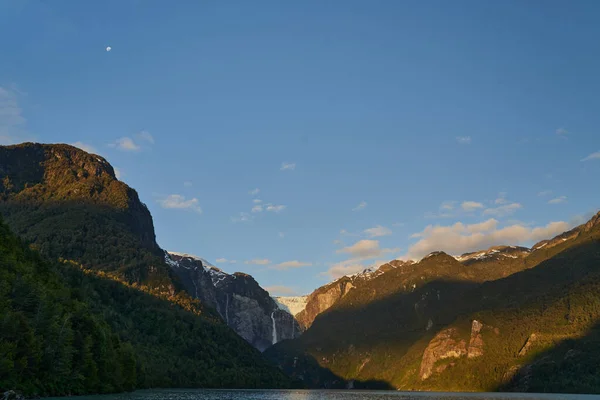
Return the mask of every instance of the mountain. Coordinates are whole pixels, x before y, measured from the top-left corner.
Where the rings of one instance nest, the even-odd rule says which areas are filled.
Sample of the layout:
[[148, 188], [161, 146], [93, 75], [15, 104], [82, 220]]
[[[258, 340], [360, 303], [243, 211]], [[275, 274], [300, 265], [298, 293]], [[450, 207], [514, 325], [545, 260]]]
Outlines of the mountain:
[[318, 315], [312, 324], [300, 338], [278, 344], [264, 353], [289, 374], [314, 387], [377, 387], [382, 385], [403, 390], [472, 391], [514, 390], [542, 392], [550, 391], [599, 393], [600, 307], [600, 213], [586, 223], [531, 249], [503, 247], [461, 256], [455, 258], [442, 252], [433, 253], [403, 269], [391, 269], [352, 287], [326, 311]]
[[28, 395], [57, 396], [93, 393], [103, 393], [153, 387], [286, 387], [291, 383], [281, 372], [267, 363], [260, 354], [220, 321], [202, 314], [192, 301], [186, 309], [142, 291], [137, 288], [97, 274], [71, 262], [58, 263], [46, 260], [13, 235], [5, 224], [0, 221], [0, 349], [0, 389], [17, 389]]
[[51, 257], [75, 260], [94, 269], [113, 272], [129, 282], [143, 283], [165, 292], [174, 290], [167, 268], [162, 259], [162, 251], [156, 243], [152, 218], [147, 208], [140, 200], [136, 191], [117, 179], [112, 166], [102, 157], [88, 153], [72, 146], [60, 144], [52, 145], [32, 143], [10, 146], [0, 146], [0, 214], [15, 233], [32, 243], [42, 254]]
[[291, 314], [286, 310], [281, 308], [273, 298], [256, 282], [252, 276], [239, 272], [228, 274], [213, 266], [201, 258], [191, 255], [172, 252], [166, 252], [165, 260], [189, 294], [198, 299], [204, 304], [212, 306], [232, 329], [248, 342], [261, 351], [284, 339], [292, 339], [300, 335], [301, 331], [299, 325]]
[[[165, 253], [156, 243], [151, 215], [134, 190], [116, 178], [113, 169], [105, 159], [68, 145], [26, 144], [0, 147], [0, 213], [7, 221], [0, 224], [0, 352], [0, 389], [19, 389], [29, 394], [60, 395], [110, 392], [138, 388], [163, 387], [288, 387], [291, 381], [225, 324], [210, 302], [204, 303], [186, 293], [190, 283], [179, 279], [183, 275], [165, 261]], [[252, 286], [253, 279], [235, 279], [241, 286], [231, 291], [232, 298], [245, 290], [259, 290]], [[16, 232], [27, 246], [8, 231]], [[272, 313], [278, 314], [272, 301]]]

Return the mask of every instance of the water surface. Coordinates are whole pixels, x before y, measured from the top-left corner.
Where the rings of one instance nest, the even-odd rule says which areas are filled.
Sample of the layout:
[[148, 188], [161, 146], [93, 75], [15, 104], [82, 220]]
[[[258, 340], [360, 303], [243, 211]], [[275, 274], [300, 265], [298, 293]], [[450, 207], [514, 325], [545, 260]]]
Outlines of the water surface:
[[[520, 399], [527, 400], [585, 400], [600, 399], [599, 395], [544, 394], [498, 393], [441, 393], [419, 392], [373, 391], [354, 391], [346, 390], [342, 391], [328, 390], [198, 390], [176, 389], [166, 389], [164, 390], [145, 390], [113, 395], [86, 396], [78, 397], [77, 400], [516, 400]], [[73, 398], [51, 398], [55, 400], [59, 399], [66, 400], [73, 400]]]

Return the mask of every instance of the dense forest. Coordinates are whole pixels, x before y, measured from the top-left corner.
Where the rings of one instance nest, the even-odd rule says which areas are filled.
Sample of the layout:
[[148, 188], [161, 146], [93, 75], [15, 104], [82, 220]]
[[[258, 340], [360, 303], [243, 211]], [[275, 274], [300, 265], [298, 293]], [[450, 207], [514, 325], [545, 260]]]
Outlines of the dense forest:
[[110, 392], [152, 387], [279, 387], [289, 386], [289, 380], [278, 370], [272, 367], [253, 349], [225, 325], [117, 281], [86, 272], [71, 263], [52, 262], [44, 259], [10, 232], [6, 225], [0, 222], [0, 389], [18, 389], [29, 395], [62, 395]]

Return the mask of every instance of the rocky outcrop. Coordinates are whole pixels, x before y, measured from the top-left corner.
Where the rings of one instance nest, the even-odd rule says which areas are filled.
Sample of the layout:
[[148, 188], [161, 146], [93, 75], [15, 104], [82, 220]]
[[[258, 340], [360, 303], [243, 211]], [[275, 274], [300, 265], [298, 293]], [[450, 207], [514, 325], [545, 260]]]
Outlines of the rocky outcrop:
[[308, 300], [308, 296], [298, 296], [294, 297], [288, 296], [289, 297], [283, 296], [278, 297], [273, 297], [273, 298], [281, 309], [295, 316], [305, 309]]
[[537, 340], [537, 335], [533, 332], [528, 338], [525, 343], [520, 350], [518, 354], [518, 356], [523, 356], [527, 354], [530, 349], [535, 343]]
[[483, 327], [482, 323], [476, 320], [473, 320], [472, 323], [471, 333], [469, 345], [468, 350], [468, 358], [474, 358], [482, 356], [484, 353], [483, 347], [484, 345], [483, 339], [481, 335], [481, 331]]
[[281, 308], [255, 280], [252, 276], [242, 273], [228, 274], [197, 257], [186, 254], [172, 253], [165, 253], [165, 260], [171, 267], [178, 279], [190, 295], [215, 308], [224, 321], [237, 333], [256, 348], [261, 351], [282, 340], [298, 337], [301, 333], [300, 327], [291, 314]]
[[25, 397], [19, 392], [17, 392], [13, 390], [7, 390], [9, 391], [5, 391], [2, 395], [1, 400], [25, 400]]
[[481, 333], [484, 326], [480, 321], [472, 320], [471, 331], [468, 347], [465, 341], [460, 338], [456, 328], [450, 328], [440, 331], [429, 343], [424, 352], [419, 373], [421, 380], [429, 378], [434, 372], [438, 374], [454, 364], [452, 363], [440, 365], [434, 368], [436, 362], [448, 358], [459, 358], [465, 355], [469, 358], [481, 357], [484, 353], [484, 342]]
[[459, 337], [458, 332], [455, 328], [449, 328], [439, 332], [430, 342], [424, 352], [421, 364], [419, 375], [422, 381], [428, 378], [432, 375], [435, 363], [440, 360], [450, 358], [459, 358], [467, 354], [467, 349], [466, 342]]
[[319, 288], [308, 296], [305, 309], [296, 315], [296, 319], [302, 328], [304, 330], [309, 328], [317, 316], [329, 308], [349, 292], [354, 286], [351, 277], [343, 277], [325, 286]]

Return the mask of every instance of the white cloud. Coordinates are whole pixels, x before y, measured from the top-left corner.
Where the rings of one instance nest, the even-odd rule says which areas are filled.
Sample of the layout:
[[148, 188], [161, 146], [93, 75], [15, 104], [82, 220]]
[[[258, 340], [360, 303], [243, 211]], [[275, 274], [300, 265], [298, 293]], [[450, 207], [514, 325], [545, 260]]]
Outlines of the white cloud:
[[552, 192], [551, 190], [546, 190], [544, 191], [539, 191], [537, 195], [541, 197], [544, 197], [549, 195], [553, 193]]
[[495, 199], [494, 204], [499, 205], [507, 204], [508, 202], [508, 200], [506, 198], [506, 193], [504, 192], [499, 193], [499, 194], [497, 199]]
[[392, 233], [392, 232], [389, 228], [378, 225], [378, 226], [371, 228], [363, 230], [365, 234], [370, 237], [379, 237], [389, 235], [393, 234]]
[[256, 213], [264, 211], [263, 210], [263, 209], [262, 205], [260, 205], [256, 204], [258, 205], [253, 206], [251, 210], [252, 213]]
[[289, 163], [283, 162], [281, 165], [281, 166], [280, 170], [284, 171], [285, 170], [295, 170], [296, 164], [294, 163]]
[[485, 209], [482, 215], [486, 215], [493, 216], [499, 218], [510, 215], [514, 214], [518, 210], [522, 208], [522, 205], [518, 203], [512, 203], [508, 204], [505, 204], [498, 207]]
[[471, 137], [469, 136], [462, 136], [460, 137], [456, 137], [457, 142], [460, 144], [470, 144], [471, 142]]
[[150, 144], [154, 144], [155, 142], [154, 138], [153, 137], [148, 131], [142, 130], [137, 135], [138, 138], [145, 141], [149, 142]]
[[182, 184], [186, 187], [190, 187], [194, 184], [190, 181], [186, 181]]
[[567, 197], [565, 196], [560, 196], [555, 198], [554, 198], [548, 201], [548, 204], [559, 204], [564, 203], [567, 201]]
[[272, 262], [268, 259], [251, 259], [253, 260], [249, 260], [245, 261], [245, 264], [256, 265], [267, 265], [271, 263]]
[[122, 171], [118, 168], [117, 167], [113, 167], [115, 174], [116, 178], [119, 180], [121, 180], [121, 178], [123, 175]]
[[284, 238], [285, 237], [285, 233], [283, 232], [279, 232], [278, 235], [280, 238]]
[[593, 160], [600, 159], [600, 151], [599, 151], [591, 154], [581, 160], [582, 162], [587, 161]]
[[473, 201], [464, 201], [461, 205], [461, 207], [463, 210], [468, 212], [473, 211], [477, 209], [484, 208], [483, 204]]
[[105, 52], [109, 52], [113, 49], [112, 48], [111, 46], [107, 46], [105, 50], [107, 51]]
[[257, 204], [262, 203], [262, 200], [260, 199], [253, 199], [253, 203]]
[[434, 219], [437, 218], [450, 218], [455, 216], [454, 212], [457, 201], [444, 201], [439, 208], [439, 212], [436, 213], [432, 212], [426, 212], [424, 216], [426, 218]]
[[298, 292], [292, 288], [288, 287], [289, 286], [277, 285], [272, 285], [274, 286], [270, 286], [263, 288], [272, 296], [294, 296], [298, 294]]
[[352, 209], [352, 211], [358, 211], [362, 210], [367, 207], [367, 202], [365, 201], [361, 201], [357, 206]]
[[265, 209], [268, 211], [278, 213], [284, 210], [286, 207], [285, 205], [281, 205], [267, 204]]
[[336, 253], [344, 254], [348, 254], [352, 256], [352, 258], [363, 259], [368, 259], [382, 256], [383, 254], [392, 253], [400, 250], [397, 248], [379, 248], [379, 240], [370, 240], [364, 239], [357, 242], [351, 246], [345, 247], [336, 251]]
[[272, 269], [283, 270], [285, 270], [293, 268], [299, 268], [308, 266], [312, 266], [312, 263], [306, 262], [301, 262], [297, 260], [292, 260], [294, 261], [288, 261], [277, 264], [272, 267]]
[[92, 146], [84, 143], [80, 141], [78, 141], [71, 144], [71, 145], [92, 154], [97, 154], [97, 153], [96, 149]]
[[564, 128], [560, 128], [555, 131], [555, 132], [557, 135], [562, 136], [566, 135], [570, 132]]
[[455, 201], [446, 201], [442, 203], [440, 207], [441, 210], [446, 210], [448, 211], [453, 210], [456, 203]]
[[388, 261], [383, 260], [379, 260], [372, 262], [364, 263], [359, 260], [355, 259], [350, 259], [337, 263], [333, 264], [328, 270], [319, 275], [327, 276], [331, 279], [337, 279], [343, 276], [348, 275], [354, 274], [362, 271], [367, 268], [377, 268]]
[[17, 143], [24, 140], [28, 135], [24, 127], [27, 121], [23, 115], [23, 111], [19, 103], [21, 93], [15, 89], [9, 89], [4, 87], [0, 87], [0, 145]]
[[222, 263], [235, 264], [236, 262], [236, 260], [229, 260], [225, 258], [220, 258], [216, 259], [217, 264], [218, 263]]
[[114, 142], [108, 145], [111, 147], [119, 149], [117, 150], [135, 152], [141, 150], [140, 146], [135, 143], [132, 138], [128, 137], [123, 137], [118, 139]]
[[240, 212], [238, 217], [231, 217], [231, 221], [235, 223], [240, 222], [248, 222], [252, 221], [254, 217], [248, 213], [244, 212]]
[[177, 194], [171, 194], [165, 198], [158, 200], [159, 204], [164, 208], [169, 209], [179, 209], [190, 210], [198, 213], [202, 213], [202, 210], [200, 206], [197, 198], [193, 198], [188, 200], [184, 196]]
[[550, 223], [541, 227], [531, 227], [516, 224], [502, 228], [498, 228], [499, 222], [495, 219], [490, 219], [481, 223], [468, 225], [459, 222], [449, 226], [429, 225], [421, 232], [412, 235], [413, 238], [421, 239], [409, 248], [406, 258], [417, 259], [434, 251], [444, 251], [450, 254], [458, 254], [485, 249], [495, 245], [514, 245], [537, 241], [550, 238], [571, 228], [571, 224], [562, 221]]
[[260, 189], [259, 188], [255, 188], [255, 189], [249, 191], [249, 194], [253, 196], [258, 194], [260, 191]]

